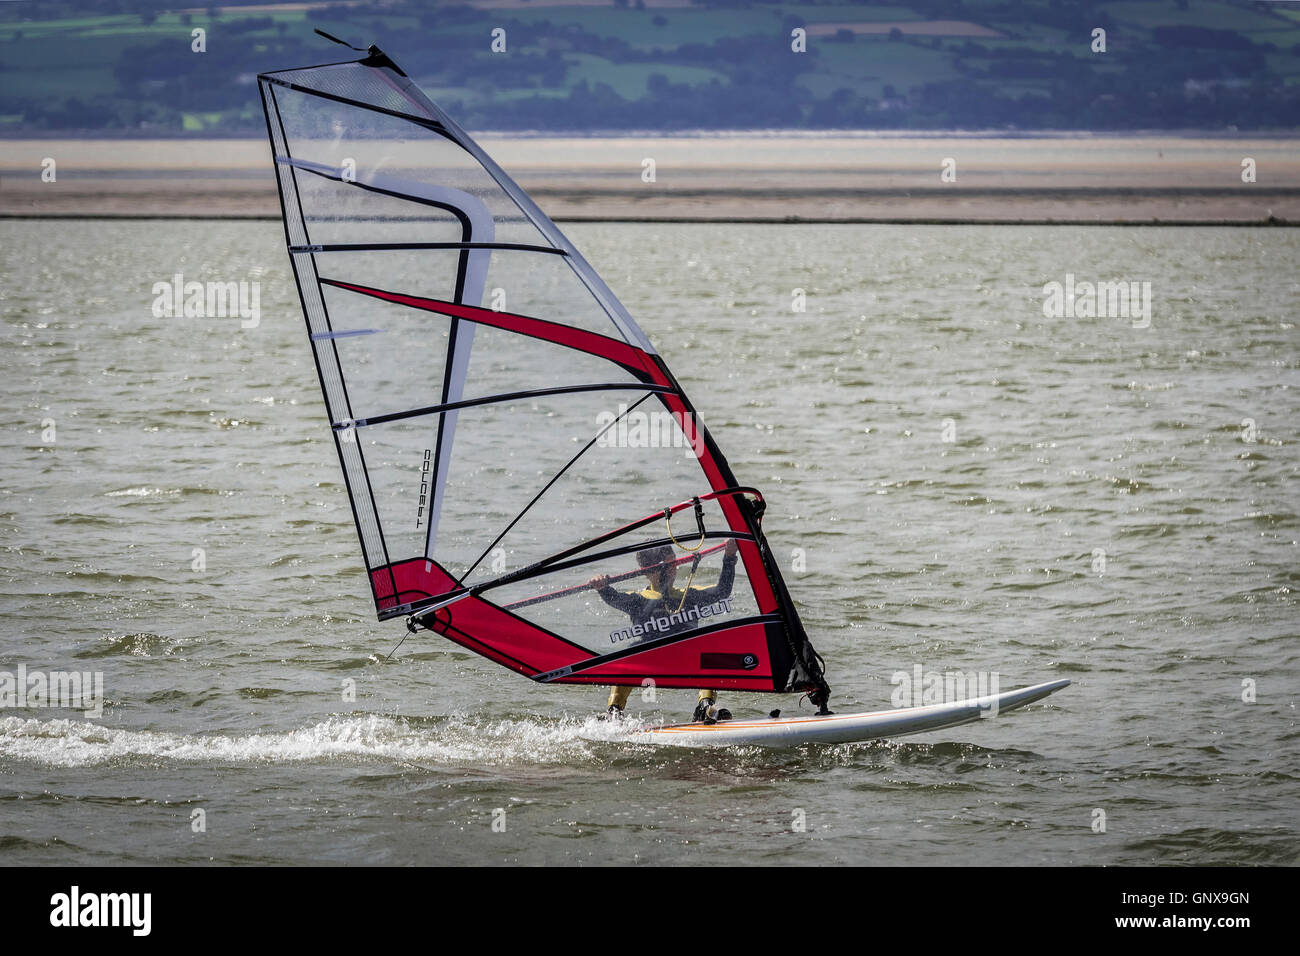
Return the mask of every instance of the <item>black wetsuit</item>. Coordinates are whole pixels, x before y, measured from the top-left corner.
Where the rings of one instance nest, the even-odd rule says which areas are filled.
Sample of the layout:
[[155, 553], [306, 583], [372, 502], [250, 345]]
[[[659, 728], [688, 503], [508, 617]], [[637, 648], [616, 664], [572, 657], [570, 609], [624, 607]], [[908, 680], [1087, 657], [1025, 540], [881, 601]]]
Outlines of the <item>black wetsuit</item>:
[[[718, 583], [712, 588], [691, 587], [685, 593], [685, 601], [681, 590], [672, 589], [666, 597], [650, 587], [637, 594], [621, 592], [608, 585], [597, 592], [605, 603], [628, 614], [633, 625], [645, 626], [654, 620], [668, 618], [717, 603], [730, 597], [734, 583], [737, 555], [724, 555]], [[648, 631], [646, 636], [665, 636], [696, 628], [705, 618], [694, 617]]]

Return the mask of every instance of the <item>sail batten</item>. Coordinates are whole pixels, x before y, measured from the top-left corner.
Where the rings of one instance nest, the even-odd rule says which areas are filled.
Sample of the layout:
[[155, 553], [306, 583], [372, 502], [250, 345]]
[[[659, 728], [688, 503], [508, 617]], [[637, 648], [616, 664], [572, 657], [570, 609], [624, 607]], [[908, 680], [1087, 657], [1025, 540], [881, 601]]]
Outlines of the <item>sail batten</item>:
[[[544, 683], [641, 683], [781, 691], [824, 687], [819, 665], [761, 530], [762, 497], [738, 484], [721, 451], [647, 336], [572, 243], [505, 172], [385, 55], [373, 49], [364, 59], [259, 76], [292, 268], [379, 619], [402, 616], [525, 676]], [[697, 527], [674, 529], [671, 517], [689, 509]]]
[[[406, 418], [430, 415], [481, 405], [506, 402], [526, 398], [594, 391], [629, 390], [642, 392], [651, 391], [663, 392], [671, 391], [671, 387], [638, 383], [606, 382], [524, 391], [488, 396], [376, 416], [333, 423], [334, 429], [346, 429], [381, 424]], [[357, 333], [335, 333], [339, 336], [368, 332], [373, 330], [362, 330]]]

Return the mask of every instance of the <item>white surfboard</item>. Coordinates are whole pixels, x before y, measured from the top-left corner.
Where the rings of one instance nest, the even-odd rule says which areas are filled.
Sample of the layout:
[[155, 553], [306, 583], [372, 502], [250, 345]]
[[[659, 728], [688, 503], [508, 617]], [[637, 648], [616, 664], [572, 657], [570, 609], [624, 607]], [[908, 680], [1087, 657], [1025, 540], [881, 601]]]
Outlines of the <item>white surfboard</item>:
[[944, 729], [996, 716], [1041, 699], [1070, 684], [1070, 680], [1058, 680], [1011, 691], [954, 702], [866, 713], [799, 716], [722, 721], [709, 725], [697, 723], [655, 727], [631, 732], [627, 738], [635, 742], [691, 747], [749, 745], [788, 747], [809, 743], [834, 744], [896, 737]]

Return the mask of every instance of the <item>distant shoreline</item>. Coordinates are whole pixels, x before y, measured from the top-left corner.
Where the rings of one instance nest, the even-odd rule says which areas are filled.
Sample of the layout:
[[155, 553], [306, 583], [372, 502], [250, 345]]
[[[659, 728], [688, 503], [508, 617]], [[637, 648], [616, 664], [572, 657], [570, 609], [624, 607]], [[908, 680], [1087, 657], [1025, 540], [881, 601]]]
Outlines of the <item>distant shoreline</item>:
[[[726, 135], [646, 138], [484, 137], [479, 141], [493, 158], [558, 222], [914, 223], [919, 224], [1290, 225], [1300, 220], [1300, 138], [1181, 138], [1169, 136], [984, 137]], [[277, 219], [279, 203], [268, 143], [259, 139], [83, 139], [0, 140], [0, 216], [27, 218]], [[418, 174], [428, 155], [419, 143], [395, 143], [382, 149], [385, 164]], [[41, 177], [52, 159], [56, 175]]]

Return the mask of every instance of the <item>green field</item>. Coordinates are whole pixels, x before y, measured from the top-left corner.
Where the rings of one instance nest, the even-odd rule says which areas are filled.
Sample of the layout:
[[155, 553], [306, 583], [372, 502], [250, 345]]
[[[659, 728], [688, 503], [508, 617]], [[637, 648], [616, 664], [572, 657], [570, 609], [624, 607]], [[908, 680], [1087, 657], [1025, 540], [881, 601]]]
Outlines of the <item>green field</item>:
[[1192, 26], [1239, 31], [1268, 30], [1278, 28], [1278, 19], [1275, 13], [1262, 13], [1245, 4], [1232, 4], [1210, 0], [1187, 0], [1186, 9], [1181, 9], [1174, 3], [1150, 3], [1129, 1], [1101, 4], [1096, 8], [1111, 15], [1115, 20], [1147, 29], [1159, 26]]
[[819, 48], [816, 72], [801, 76], [800, 85], [817, 97], [828, 95], [838, 88], [848, 88], [869, 96], [883, 96], [883, 86], [889, 85], [900, 91], [929, 82], [960, 79], [962, 75], [956, 68], [953, 58], [943, 49], [920, 48], [891, 41], [884, 37], [859, 37], [852, 43], [827, 44]]
[[713, 81], [724, 83], [728, 81], [726, 74], [719, 71], [696, 67], [681, 67], [668, 71], [661, 65], [652, 63], [615, 64], [602, 57], [589, 54], [571, 54], [565, 57], [570, 66], [567, 78], [570, 86], [585, 79], [589, 84], [605, 83], [621, 96], [627, 99], [635, 99], [645, 94], [649, 77], [654, 74], [671, 73], [672, 82], [690, 85], [706, 85]]
[[[1132, 0], [1074, 7], [1043, 0], [936, 0], [910, 5], [751, 3], [658, 8], [549, 6], [541, 0], [513, 9], [452, 7], [406, 2], [280, 10], [226, 8], [214, 19], [205, 12], [107, 15], [91, 0], [60, 0], [64, 18], [22, 19], [29, 4], [0, 4], [0, 124], [8, 135], [39, 130], [146, 128], [177, 133], [259, 133], [254, 72], [291, 64], [319, 62], [345, 54], [311, 34], [313, 25], [358, 43], [379, 42], [438, 96], [465, 105], [469, 124], [505, 129], [542, 122], [550, 128], [623, 122], [638, 129], [673, 123], [683, 104], [691, 106], [690, 125], [870, 125], [875, 101], [891, 93], [889, 122], [920, 128], [951, 123], [1085, 125], [1098, 120], [1089, 103], [1105, 96], [1109, 114], [1153, 126], [1232, 125], [1290, 129], [1300, 122], [1295, 86], [1300, 73], [1300, 8], [1214, 0]], [[791, 24], [958, 20], [1001, 31], [1002, 38], [858, 35], [851, 39], [809, 36], [807, 54], [790, 51]], [[1166, 27], [1200, 27], [1233, 40], [1221, 51], [1184, 32], [1162, 47]], [[1091, 28], [1102, 21], [1108, 28], [1108, 53], [1090, 56]], [[1016, 106], [1027, 93], [1052, 107], [1036, 119]], [[507, 53], [494, 55], [489, 49], [495, 26], [507, 31]], [[190, 54], [190, 30], [206, 30], [207, 52]], [[595, 95], [602, 109], [570, 107], [570, 99]], [[1201, 93], [1194, 104], [1183, 93], [1188, 79]], [[1247, 86], [1255, 100], [1236, 101]], [[531, 103], [545, 115], [527, 116]], [[656, 74], [669, 84], [651, 87]], [[1130, 101], [1114, 109], [1116, 95]]]

